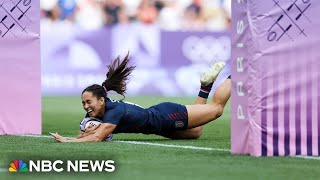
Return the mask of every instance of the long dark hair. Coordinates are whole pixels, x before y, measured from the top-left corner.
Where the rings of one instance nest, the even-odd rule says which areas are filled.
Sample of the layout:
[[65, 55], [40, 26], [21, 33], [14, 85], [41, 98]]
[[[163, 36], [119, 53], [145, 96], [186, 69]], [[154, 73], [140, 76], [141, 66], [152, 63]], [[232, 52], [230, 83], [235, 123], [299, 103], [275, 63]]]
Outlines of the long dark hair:
[[121, 62], [120, 57], [119, 55], [111, 64], [107, 66], [108, 70], [107, 74], [106, 75], [106, 79], [102, 84], [102, 86], [95, 84], [88, 87], [83, 90], [82, 95], [85, 91], [92, 92], [97, 98], [106, 97], [107, 97], [107, 91], [111, 91], [112, 90], [123, 96], [125, 96], [126, 91], [126, 87], [128, 78], [131, 73], [135, 68], [135, 66], [129, 66], [130, 57], [129, 56], [129, 52]]

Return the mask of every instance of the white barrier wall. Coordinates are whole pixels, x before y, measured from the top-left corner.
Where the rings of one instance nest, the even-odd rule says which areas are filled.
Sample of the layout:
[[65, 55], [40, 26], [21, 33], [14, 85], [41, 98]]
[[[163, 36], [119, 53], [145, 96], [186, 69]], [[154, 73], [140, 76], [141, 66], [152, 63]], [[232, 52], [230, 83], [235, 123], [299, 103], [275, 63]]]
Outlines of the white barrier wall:
[[7, 134], [41, 134], [41, 81], [40, 42], [40, 28], [39, 24], [40, 20], [40, 14], [39, 1], [33, 0], [1, 0], [0, 5], [0, 80], [1, 84], [0, 91], [1, 100], [0, 107], [0, 135]]
[[264, 1], [246, 0], [234, 0], [232, 16], [232, 79], [233, 83], [232, 96], [231, 148], [232, 154], [249, 154], [255, 156], [313, 155], [318, 156], [320, 152], [320, 55], [320, 18], [320, 1], [310, 0], [296, 0], [288, 1], [268, 0]]

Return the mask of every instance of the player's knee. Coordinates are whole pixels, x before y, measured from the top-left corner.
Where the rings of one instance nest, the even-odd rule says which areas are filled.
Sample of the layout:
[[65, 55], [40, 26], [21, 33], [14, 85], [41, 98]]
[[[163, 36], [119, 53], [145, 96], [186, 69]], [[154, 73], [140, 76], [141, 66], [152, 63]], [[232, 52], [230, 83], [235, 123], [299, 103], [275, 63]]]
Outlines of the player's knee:
[[224, 107], [222, 105], [218, 104], [209, 104], [211, 105], [210, 110], [212, 113], [211, 115], [213, 119], [216, 119], [220, 117], [223, 113]]
[[223, 106], [219, 104], [219, 105], [216, 106], [217, 116], [217, 118], [221, 116], [223, 114], [224, 108]]
[[201, 137], [202, 133], [202, 127], [198, 127], [200, 128], [195, 128], [192, 130], [191, 137], [189, 138], [193, 139], [197, 139]]

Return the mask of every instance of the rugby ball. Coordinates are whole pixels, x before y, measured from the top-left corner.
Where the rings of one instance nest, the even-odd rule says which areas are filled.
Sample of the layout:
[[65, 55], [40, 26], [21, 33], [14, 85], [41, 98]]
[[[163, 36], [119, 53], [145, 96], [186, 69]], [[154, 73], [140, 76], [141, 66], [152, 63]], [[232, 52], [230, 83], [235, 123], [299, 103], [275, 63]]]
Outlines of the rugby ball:
[[[90, 126], [96, 126], [102, 123], [102, 121], [96, 118], [90, 117], [86, 117], [88, 118], [84, 118], [80, 123], [80, 130], [84, 132], [85, 132], [86, 129]], [[113, 134], [109, 134], [106, 139], [106, 141], [111, 141], [113, 138]]]
[[85, 130], [91, 126], [93, 127], [98, 125], [102, 123], [100, 120], [89, 120], [85, 125]]
[[102, 123], [102, 121], [96, 118], [90, 117], [86, 117], [88, 118], [84, 118], [80, 123], [80, 130], [84, 132], [85, 132], [86, 129], [90, 126], [96, 126]]

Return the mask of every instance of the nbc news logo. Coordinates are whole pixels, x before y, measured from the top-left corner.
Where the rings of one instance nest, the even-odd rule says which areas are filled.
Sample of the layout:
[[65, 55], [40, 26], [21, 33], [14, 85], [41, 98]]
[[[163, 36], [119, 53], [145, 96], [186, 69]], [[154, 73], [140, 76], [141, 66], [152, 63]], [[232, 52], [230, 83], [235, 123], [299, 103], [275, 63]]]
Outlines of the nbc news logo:
[[25, 163], [21, 160], [15, 160], [10, 164], [9, 171], [10, 172], [28, 172], [28, 168], [26, 164], [27, 163]]
[[63, 166], [64, 162], [61, 160], [49, 161], [51, 160], [40, 160], [32, 161], [34, 160], [29, 160], [29, 166], [21, 160], [15, 160], [10, 164], [9, 171], [10, 172], [62, 172], [66, 170], [66, 172], [111, 172], [115, 171], [115, 167], [114, 163], [116, 163], [112, 160], [74, 160], [75, 161], [68, 160], [65, 162], [66, 166]]

